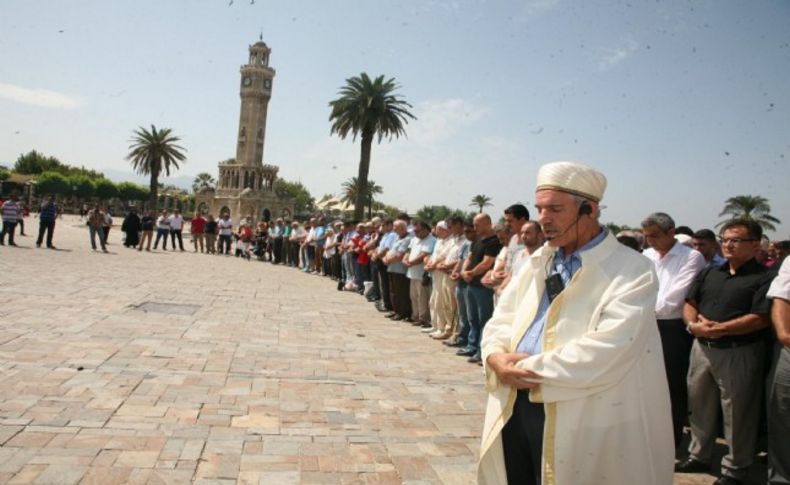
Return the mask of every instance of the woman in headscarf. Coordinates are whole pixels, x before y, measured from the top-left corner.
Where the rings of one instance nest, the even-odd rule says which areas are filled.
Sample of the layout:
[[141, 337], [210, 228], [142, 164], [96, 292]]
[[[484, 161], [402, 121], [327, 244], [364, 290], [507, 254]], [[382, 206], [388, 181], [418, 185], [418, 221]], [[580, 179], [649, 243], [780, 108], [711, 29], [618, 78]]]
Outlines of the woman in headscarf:
[[142, 228], [141, 219], [137, 214], [135, 209], [131, 209], [125, 218], [122, 224], [121, 229], [126, 235], [124, 242], [124, 246], [134, 248], [138, 245], [140, 240], [139, 235]]

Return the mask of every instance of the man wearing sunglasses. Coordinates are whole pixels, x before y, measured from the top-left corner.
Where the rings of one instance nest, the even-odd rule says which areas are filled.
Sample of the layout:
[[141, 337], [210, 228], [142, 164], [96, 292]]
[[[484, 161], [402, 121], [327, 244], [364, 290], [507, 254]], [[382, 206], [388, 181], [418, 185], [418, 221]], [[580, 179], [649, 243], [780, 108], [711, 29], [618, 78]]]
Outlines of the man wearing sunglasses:
[[683, 315], [689, 331], [697, 338], [692, 347], [688, 380], [691, 436], [688, 459], [675, 466], [678, 472], [708, 472], [711, 465], [717, 433], [717, 417], [719, 408], [723, 412], [724, 434], [730, 450], [721, 460], [721, 476], [715, 483], [719, 485], [736, 485], [742, 483], [755, 456], [760, 412], [760, 398], [763, 388], [766, 334], [769, 325], [770, 302], [765, 298], [772, 275], [754, 259], [760, 247], [762, 228], [753, 220], [735, 219], [724, 224], [720, 238], [723, 255], [728, 263], [704, 270], [692, 285], [687, 296]]

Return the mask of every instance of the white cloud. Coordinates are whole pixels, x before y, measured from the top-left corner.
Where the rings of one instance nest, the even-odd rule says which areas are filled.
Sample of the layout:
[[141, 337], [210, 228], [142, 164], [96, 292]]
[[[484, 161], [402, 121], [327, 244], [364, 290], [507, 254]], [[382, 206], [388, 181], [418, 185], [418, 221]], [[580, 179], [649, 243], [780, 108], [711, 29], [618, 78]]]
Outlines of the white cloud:
[[474, 124], [486, 114], [486, 109], [468, 102], [461, 99], [450, 99], [439, 101], [425, 101], [418, 104], [414, 112], [418, 120], [411, 121], [407, 127], [410, 139], [421, 144], [434, 144], [449, 139], [464, 127]]
[[620, 45], [613, 48], [602, 48], [603, 54], [598, 61], [598, 66], [599, 70], [604, 71], [611, 69], [623, 61], [635, 52], [640, 45], [633, 39], [629, 39]]
[[73, 109], [83, 104], [79, 98], [69, 96], [65, 94], [50, 90], [44, 89], [35, 89], [4, 83], [0, 83], [0, 98], [2, 98], [25, 104], [50, 108]]

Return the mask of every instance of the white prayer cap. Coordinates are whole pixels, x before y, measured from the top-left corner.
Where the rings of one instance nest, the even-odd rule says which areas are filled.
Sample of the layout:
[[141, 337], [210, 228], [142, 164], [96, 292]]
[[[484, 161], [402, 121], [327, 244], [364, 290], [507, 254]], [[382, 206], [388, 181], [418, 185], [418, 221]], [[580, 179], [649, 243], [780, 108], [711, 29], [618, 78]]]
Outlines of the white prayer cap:
[[437, 229], [448, 230], [448, 226], [446, 222], [445, 221], [441, 221], [436, 224]]
[[543, 165], [538, 171], [536, 191], [545, 190], [557, 190], [580, 196], [597, 202], [602, 199], [607, 185], [606, 177], [600, 172], [590, 167], [575, 162], [565, 161], [559, 161]]

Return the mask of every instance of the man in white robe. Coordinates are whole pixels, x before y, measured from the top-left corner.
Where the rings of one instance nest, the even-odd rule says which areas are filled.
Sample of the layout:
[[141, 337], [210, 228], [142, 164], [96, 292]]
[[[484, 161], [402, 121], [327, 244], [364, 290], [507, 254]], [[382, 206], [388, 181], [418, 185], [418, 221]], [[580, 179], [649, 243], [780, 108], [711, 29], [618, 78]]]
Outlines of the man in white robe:
[[494, 314], [485, 327], [482, 348], [489, 393], [478, 474], [480, 484], [663, 484], [672, 484], [674, 453], [669, 397], [660, 339], [653, 315], [659, 285], [651, 261], [621, 245], [598, 222], [599, 204], [606, 186], [606, 178], [595, 170], [573, 162], [556, 162], [540, 167], [536, 195], [537, 215], [548, 243], [530, 256], [505, 290]]

